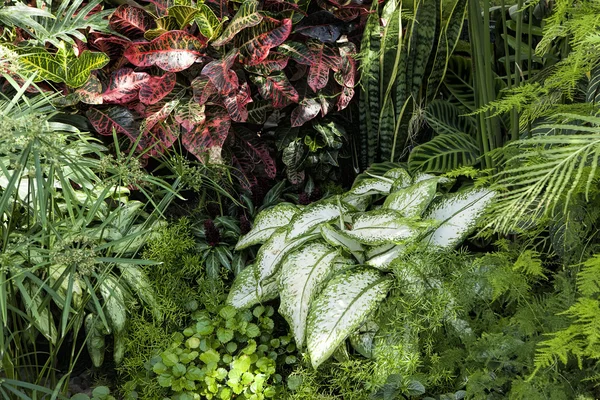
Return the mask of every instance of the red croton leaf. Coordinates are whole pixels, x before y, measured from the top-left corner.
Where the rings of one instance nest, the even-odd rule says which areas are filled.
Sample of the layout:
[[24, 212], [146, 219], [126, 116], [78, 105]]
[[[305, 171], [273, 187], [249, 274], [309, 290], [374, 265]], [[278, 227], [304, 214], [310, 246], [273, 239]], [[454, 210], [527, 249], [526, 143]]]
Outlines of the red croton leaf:
[[337, 104], [336, 104], [338, 111], [340, 111], [344, 109], [348, 106], [354, 95], [355, 91], [353, 87], [348, 87], [344, 86], [338, 98]]
[[298, 42], [288, 42], [279, 46], [278, 50], [284, 54], [290, 57], [297, 63], [304, 65], [312, 65], [316, 62], [313, 54], [305, 44]]
[[144, 9], [125, 4], [121, 5], [114, 11], [109, 20], [109, 24], [111, 28], [120, 33], [129, 37], [143, 36], [147, 30], [155, 28], [156, 25], [153, 19]]
[[147, 157], [152, 156], [157, 156], [163, 154], [167, 149], [171, 147], [178, 137], [178, 133], [168, 122], [161, 122], [154, 127], [151, 132], [145, 132], [146, 138], [146, 146], [147, 151], [144, 155]]
[[187, 69], [202, 57], [204, 45], [199, 39], [183, 31], [170, 31], [163, 34], [150, 42], [131, 43], [126, 49], [124, 55], [132, 64], [141, 67], [147, 67], [156, 66], [168, 72], [178, 72]]
[[226, 95], [237, 90], [239, 86], [238, 78], [235, 72], [231, 70], [235, 61], [235, 59], [238, 53], [238, 49], [234, 48], [222, 59], [212, 61], [203, 67], [201, 74], [207, 76], [221, 94]]
[[274, 71], [281, 71], [288, 65], [289, 57], [281, 53], [275, 52], [271, 52], [263, 61], [252, 66], [245, 65], [245, 69], [250, 72], [261, 75], [266, 76], [270, 75]]
[[139, 89], [139, 97], [141, 102], [145, 104], [154, 104], [160, 101], [172, 91], [175, 86], [176, 80], [176, 75], [173, 73], [167, 73], [164, 75], [159, 77], [151, 76], [145, 84]]
[[196, 129], [197, 126], [201, 125], [205, 122], [206, 118], [205, 110], [205, 106], [199, 104], [192, 99], [185, 102], [180, 102], [179, 106], [175, 109], [175, 120], [185, 131], [189, 133]]
[[313, 55], [314, 59], [314, 63], [310, 67], [307, 80], [309, 85], [314, 92], [324, 88], [327, 84], [329, 76], [330, 69], [339, 70], [341, 62], [341, 57], [335, 53], [335, 51], [321, 42], [311, 41], [309, 44], [309, 49]]
[[224, 108], [218, 107], [211, 107], [207, 115], [209, 115], [205, 123], [197, 127], [193, 132], [183, 135], [182, 142], [188, 151], [197, 157], [201, 161], [205, 161], [208, 155], [208, 161], [215, 162], [221, 162], [221, 150], [229, 132], [231, 125], [231, 121], [227, 112]]
[[140, 129], [145, 132], [151, 131], [157, 124], [162, 122], [166, 120], [171, 114], [179, 104], [179, 100], [173, 100], [164, 104], [158, 105], [153, 105], [146, 108], [145, 113], [146, 117], [142, 123]]
[[[114, 130], [118, 134], [123, 134], [130, 138], [132, 142], [136, 141], [139, 134], [139, 126], [132, 112], [126, 108], [117, 106], [104, 110], [99, 110], [91, 107], [86, 114], [90, 122], [94, 128], [100, 135], [111, 136]], [[143, 146], [143, 144], [139, 143], [139, 148]]]
[[109, 103], [124, 104], [130, 102], [138, 97], [139, 90], [143, 85], [147, 83], [150, 77], [146, 72], [136, 72], [130, 68], [122, 68], [112, 73], [107, 90], [103, 94], [102, 96], [105, 103]]
[[256, 76], [253, 78], [255, 83], [256, 84], [261, 95], [265, 99], [271, 99], [273, 107], [278, 108], [282, 108], [291, 103], [297, 103], [299, 100], [299, 95], [297, 91], [289, 81], [284, 73], [279, 71], [267, 77], [260, 76]]
[[277, 13], [282, 13], [286, 11], [293, 11], [305, 16], [307, 15], [305, 11], [301, 9], [299, 5], [293, 2], [284, 0], [265, 0], [264, 5], [264, 9], [270, 11]]
[[248, 103], [252, 102], [250, 89], [246, 81], [240, 87], [237, 93], [231, 93], [223, 97], [223, 102], [228, 112], [231, 119], [236, 122], [246, 122], [248, 118], [248, 111], [246, 107]]
[[297, 127], [301, 126], [308, 121], [314, 118], [318, 115], [321, 110], [321, 104], [312, 98], [307, 98], [302, 101], [291, 113], [291, 123], [292, 127]]
[[218, 89], [216, 87], [208, 77], [204, 75], [195, 78], [191, 83], [192, 88], [193, 92], [194, 101], [200, 105], [204, 104], [210, 100], [216, 100], [215, 95], [219, 94], [218, 93]]
[[269, 54], [270, 49], [279, 46], [287, 39], [291, 32], [292, 28], [292, 20], [288, 18], [280, 22], [271, 18], [265, 17], [259, 28], [265, 29], [267, 27], [276, 26], [267, 32], [259, 34], [245, 43], [240, 47], [241, 61], [248, 65], [255, 65], [266, 59]]

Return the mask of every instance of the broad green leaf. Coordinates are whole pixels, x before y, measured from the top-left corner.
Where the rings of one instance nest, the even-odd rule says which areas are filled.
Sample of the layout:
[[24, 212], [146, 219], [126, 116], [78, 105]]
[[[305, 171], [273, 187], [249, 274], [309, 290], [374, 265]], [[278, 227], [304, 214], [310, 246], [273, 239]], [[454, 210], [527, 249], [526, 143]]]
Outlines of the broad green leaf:
[[234, 250], [240, 250], [265, 241], [279, 228], [288, 224], [294, 215], [298, 213], [299, 209], [298, 207], [290, 203], [281, 203], [266, 210], [260, 212], [255, 219], [253, 228], [245, 235], [241, 237]]
[[311, 304], [307, 324], [307, 347], [311, 360], [312, 365], [316, 368], [324, 362], [349, 335], [355, 331], [369, 314], [375, 309], [385, 297], [392, 284], [392, 279], [371, 268], [359, 267], [341, 273], [330, 280], [322, 291]]
[[384, 252], [378, 254], [368, 259], [365, 263], [376, 268], [382, 271], [389, 271], [391, 265], [394, 261], [405, 253], [406, 247], [402, 245], [397, 245]]
[[334, 262], [338, 254], [336, 249], [319, 242], [313, 242], [305, 245], [288, 255], [282, 264], [281, 273], [279, 278], [281, 303], [279, 309], [280, 314], [286, 319], [289, 324], [297, 345], [301, 348], [304, 344], [306, 324], [310, 304], [320, 289], [323, 283], [329, 276], [333, 269]]
[[72, 48], [62, 45], [54, 55], [43, 48], [28, 48], [21, 51], [21, 56], [19, 60], [25, 73], [37, 74], [35, 81], [38, 82], [44, 80], [59, 83], [66, 83], [69, 87], [76, 88], [83, 86], [88, 80], [92, 71], [103, 67], [109, 62], [109, 58], [106, 54], [97, 52], [84, 51], [77, 57], [74, 53]]
[[451, 248], [455, 247], [462, 243], [464, 239], [474, 231], [478, 218], [482, 215], [485, 208], [495, 198], [495, 193], [486, 188], [470, 188], [466, 190], [448, 195], [433, 202], [424, 215], [424, 218], [435, 220], [440, 223], [439, 227], [425, 238], [423, 242], [430, 245]]
[[245, 0], [240, 7], [229, 24], [225, 29], [222, 35], [211, 44], [218, 47], [224, 45], [234, 38], [237, 33], [244, 29], [258, 25], [263, 19], [262, 15], [258, 13], [258, 1], [254, 0]]
[[425, 180], [390, 194], [385, 201], [383, 207], [386, 208], [398, 211], [404, 216], [408, 218], [421, 216], [435, 196], [437, 188], [438, 179], [434, 178], [433, 179]]
[[421, 225], [417, 222], [404, 218], [400, 212], [393, 210], [385, 209], [381, 209], [363, 213], [356, 215], [353, 219], [352, 229], [344, 232], [349, 236], [365, 244], [376, 245], [388, 243], [395, 243], [412, 238], [419, 234]]
[[277, 276], [274, 276], [272, 280], [259, 286], [256, 280], [256, 270], [254, 265], [248, 266], [237, 275], [231, 287], [226, 303], [227, 304], [239, 309], [243, 309], [248, 308], [256, 304], [276, 298], [279, 293], [278, 289]]
[[354, 211], [353, 207], [339, 200], [337, 196], [326, 200], [314, 203], [304, 208], [302, 212], [294, 216], [291, 221], [288, 236], [289, 239], [293, 239], [306, 234], [318, 225], [322, 223], [331, 221], [344, 215]]
[[167, 11], [168, 15], [174, 18], [177, 22], [179, 29], [185, 29], [195, 18], [200, 11], [200, 10], [194, 7], [185, 5], [174, 5], [169, 7]]
[[425, 113], [425, 120], [437, 134], [451, 134], [463, 133], [472, 136], [476, 136], [476, 126], [472, 117], [462, 115], [463, 113], [458, 107], [451, 103], [443, 100], [435, 100], [427, 106]]
[[289, 253], [306, 242], [314, 239], [320, 236], [319, 234], [302, 235], [294, 239], [289, 238], [286, 226], [278, 229], [260, 249], [256, 258], [256, 279], [259, 283], [271, 277], [278, 272], [281, 263], [285, 257]]

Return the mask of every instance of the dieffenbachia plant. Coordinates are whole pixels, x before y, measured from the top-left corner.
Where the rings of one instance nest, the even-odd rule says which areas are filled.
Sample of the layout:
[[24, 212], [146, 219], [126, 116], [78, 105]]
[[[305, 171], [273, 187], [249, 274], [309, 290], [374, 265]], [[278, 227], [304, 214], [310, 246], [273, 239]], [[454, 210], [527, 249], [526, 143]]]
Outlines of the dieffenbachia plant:
[[356, 331], [385, 298], [393, 282], [390, 266], [401, 261], [402, 256], [422, 246], [443, 250], [456, 248], [474, 230], [478, 218], [495, 194], [486, 188], [468, 187], [449, 194], [445, 189], [451, 181], [447, 178], [424, 174], [412, 176], [403, 168], [395, 167], [377, 174], [367, 173], [357, 179], [350, 191], [303, 207], [284, 203], [264, 211], [257, 216], [253, 229], [238, 241], [237, 250], [261, 243], [255, 262], [240, 273], [235, 280], [228, 298], [228, 303], [239, 308], [246, 308], [260, 302], [279, 297], [281, 301], [279, 311], [288, 322], [299, 347], [305, 347], [315, 368], [331, 356], [341, 343]]

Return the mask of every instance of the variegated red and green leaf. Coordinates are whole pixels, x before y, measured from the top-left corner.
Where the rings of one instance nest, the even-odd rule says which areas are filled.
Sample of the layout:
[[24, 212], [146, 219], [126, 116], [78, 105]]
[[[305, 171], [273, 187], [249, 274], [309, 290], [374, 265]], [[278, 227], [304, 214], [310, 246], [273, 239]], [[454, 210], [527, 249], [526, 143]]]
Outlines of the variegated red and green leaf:
[[102, 85], [100, 81], [96, 76], [92, 74], [85, 85], [75, 91], [80, 101], [87, 104], [91, 104], [95, 105], [103, 103], [102, 92]]
[[156, 25], [153, 18], [143, 9], [139, 7], [135, 7], [127, 4], [123, 4], [116, 9], [110, 17], [109, 22], [110, 27], [119, 33], [128, 37], [140, 37], [144, 35], [146, 31], [156, 28]]
[[258, 25], [263, 20], [263, 16], [258, 11], [258, 0], [245, 0], [240, 7], [229, 24], [227, 26], [219, 38], [212, 43], [213, 46], [219, 47], [231, 41], [237, 33], [244, 29]]
[[252, 102], [251, 93], [247, 82], [244, 82], [238, 89], [237, 93], [233, 92], [227, 95], [223, 96], [223, 102], [228, 112], [231, 119], [236, 122], [246, 122], [248, 118], [248, 111], [246, 107], [248, 103]]
[[207, 76], [220, 93], [224, 95], [231, 93], [237, 90], [239, 86], [239, 82], [236, 73], [232, 70], [238, 51], [235, 47], [224, 58], [212, 61], [205, 65], [200, 74]]
[[351, 87], [343, 86], [338, 98], [338, 100], [336, 104], [338, 112], [344, 109], [348, 106], [354, 95], [355, 91], [353, 87]]
[[140, 128], [141, 132], [148, 132], [152, 130], [157, 124], [166, 120], [173, 112], [176, 109], [180, 102], [178, 98], [160, 105], [155, 105], [147, 107], [145, 111], [146, 117], [142, 122]]
[[182, 142], [187, 150], [201, 161], [207, 161], [221, 163], [221, 150], [229, 132], [231, 125], [231, 121], [227, 112], [224, 108], [218, 107], [209, 107], [206, 114], [210, 116], [204, 123], [196, 128], [193, 132], [183, 135]]
[[316, 62], [313, 54], [310, 50], [305, 44], [298, 42], [288, 42], [283, 44], [278, 47], [278, 51], [292, 58], [296, 62], [303, 65], [307, 65], [311, 66]]
[[354, 45], [350, 43], [350, 44], [339, 49], [341, 57], [340, 66], [339, 70], [334, 73], [334, 77], [337, 83], [342, 86], [349, 87], [355, 87], [356, 67], [356, 60], [353, 58], [356, 54], [356, 49]]
[[109, 136], [113, 134], [113, 130], [118, 134], [123, 134], [130, 138], [131, 142], [135, 142], [139, 134], [139, 126], [132, 112], [124, 107], [116, 106], [105, 110], [101, 110], [94, 108], [90, 108], [86, 114], [90, 122], [96, 131], [102, 135]]
[[281, 71], [288, 65], [289, 57], [280, 53], [272, 51], [263, 61], [252, 66], [246, 65], [244, 67], [247, 71], [256, 74], [266, 76], [270, 75], [273, 71]]
[[138, 97], [139, 90], [143, 85], [147, 83], [150, 77], [146, 72], [136, 72], [130, 68], [122, 68], [112, 73], [107, 90], [102, 95], [103, 101], [107, 103], [124, 104], [130, 102]]
[[240, 47], [240, 55], [243, 62], [250, 66], [258, 64], [267, 58], [271, 49], [280, 45], [289, 37], [292, 29], [292, 23], [291, 19], [285, 19], [281, 22], [265, 17], [263, 23], [257, 28], [257, 33], [265, 29], [271, 30], [258, 34]]
[[315, 41], [310, 41], [308, 47], [314, 58], [314, 62], [310, 67], [307, 80], [309, 86], [315, 93], [326, 86], [328, 82], [330, 69], [339, 70], [341, 62], [341, 58], [334, 49], [332, 49], [324, 43]]
[[204, 75], [200, 75], [194, 79], [191, 83], [192, 88], [193, 92], [193, 97], [195, 102], [201, 105], [211, 100], [215, 101], [218, 94], [218, 91], [216, 87], [208, 77]]
[[292, 127], [297, 127], [301, 126], [305, 123], [314, 118], [318, 115], [321, 110], [321, 104], [316, 100], [312, 98], [305, 98], [291, 113], [291, 123]]
[[205, 122], [206, 118], [205, 109], [205, 105], [201, 105], [194, 101], [194, 99], [191, 99], [186, 102], [181, 101], [175, 111], [175, 120], [186, 132], [190, 133]]
[[145, 149], [149, 150], [144, 154], [147, 156], [157, 156], [163, 154], [167, 149], [171, 147], [178, 137], [178, 132], [174, 129], [170, 123], [163, 121], [154, 126], [154, 128], [149, 132], [145, 132]]
[[140, 67], [147, 67], [156, 66], [168, 72], [178, 72], [186, 69], [191, 66], [203, 56], [203, 44], [199, 39], [183, 31], [170, 31], [149, 42], [133, 43], [129, 45], [125, 51], [124, 56], [133, 64]]
[[269, 76], [265, 77], [256, 75], [252, 77], [255, 84], [256, 84], [261, 95], [265, 99], [270, 99], [274, 108], [282, 108], [291, 103], [299, 103], [299, 95], [297, 91], [289, 81], [284, 73], [280, 71], [278, 71]]
[[145, 84], [139, 89], [139, 98], [142, 103], [147, 104], [154, 104], [160, 101], [172, 91], [175, 86], [176, 80], [176, 74], [168, 72], [162, 76], [151, 76]]
[[145, 39], [149, 40], [153, 40], [170, 31], [178, 29], [178, 25], [177, 21], [174, 17], [169, 15], [166, 15], [156, 19], [156, 23], [157, 27], [153, 29], [146, 31], [144, 35]]

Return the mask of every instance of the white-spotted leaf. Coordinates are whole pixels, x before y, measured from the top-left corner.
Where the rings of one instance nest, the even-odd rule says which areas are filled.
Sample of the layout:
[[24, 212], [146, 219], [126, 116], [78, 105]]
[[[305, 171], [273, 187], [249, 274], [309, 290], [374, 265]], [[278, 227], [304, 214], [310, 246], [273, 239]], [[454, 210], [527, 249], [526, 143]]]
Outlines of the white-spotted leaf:
[[464, 241], [475, 229], [478, 218], [482, 215], [485, 208], [491, 202], [496, 193], [484, 188], [471, 188], [460, 192], [450, 194], [434, 202], [424, 214], [424, 218], [435, 220], [440, 223], [438, 228], [423, 240], [425, 244], [447, 248], [451, 248], [455, 247]]
[[279, 294], [277, 281], [278, 277], [276, 276], [271, 280], [259, 286], [256, 280], [256, 270], [254, 264], [248, 266], [237, 275], [233, 283], [225, 304], [227, 304], [239, 309], [248, 308], [256, 304], [276, 298]]
[[304, 208], [302, 212], [294, 216], [291, 221], [288, 236], [289, 239], [294, 239], [306, 234], [321, 223], [328, 222], [354, 211], [353, 207], [339, 200], [337, 196], [330, 199], [312, 204]]
[[431, 179], [425, 180], [405, 188], [398, 190], [387, 197], [384, 203], [383, 207], [401, 212], [404, 216], [409, 218], [414, 217], [420, 217], [433, 199], [436, 193], [438, 180], [436, 177]]
[[383, 209], [357, 214], [353, 219], [353, 225], [352, 229], [344, 232], [349, 236], [365, 244], [378, 245], [388, 243], [395, 243], [413, 238], [420, 233], [420, 223], [406, 219], [400, 212], [393, 210]]
[[282, 265], [279, 279], [280, 297], [281, 301], [279, 311], [289, 324], [295, 339], [297, 346], [302, 347], [304, 343], [306, 328], [306, 323], [310, 304], [322, 286], [323, 282], [328, 278], [333, 269], [338, 252], [335, 248], [319, 242], [313, 242], [304, 245], [287, 256]]
[[241, 250], [256, 244], [263, 243], [280, 227], [285, 226], [289, 223], [293, 216], [298, 213], [299, 209], [298, 207], [290, 203], [281, 203], [273, 207], [259, 213], [255, 219], [253, 228], [245, 235], [241, 237], [234, 250]]
[[316, 368], [329, 358], [336, 349], [349, 335], [355, 331], [373, 310], [377, 308], [381, 301], [385, 298], [393, 280], [374, 269], [363, 267], [359, 267], [342, 272], [331, 279], [319, 295], [313, 301], [310, 308], [307, 327], [307, 347], [312, 365]]
[[392, 263], [406, 252], [406, 247], [402, 245], [396, 245], [390, 249], [371, 258], [366, 261], [366, 265], [367, 264], [376, 268], [383, 271], [389, 271]]

